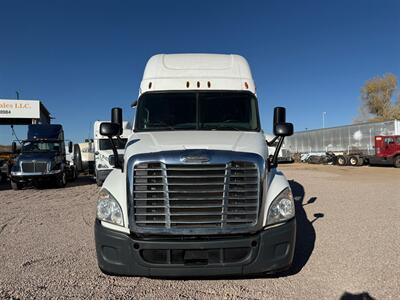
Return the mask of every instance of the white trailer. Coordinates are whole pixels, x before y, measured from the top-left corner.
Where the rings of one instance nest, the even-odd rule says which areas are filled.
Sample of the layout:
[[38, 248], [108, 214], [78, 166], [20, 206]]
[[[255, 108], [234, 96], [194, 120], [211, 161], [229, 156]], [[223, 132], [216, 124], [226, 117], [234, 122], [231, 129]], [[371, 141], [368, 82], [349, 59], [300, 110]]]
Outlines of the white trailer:
[[310, 154], [324, 153], [330, 151], [339, 154], [348, 154], [352, 152], [361, 152], [367, 155], [375, 155], [375, 136], [395, 136], [400, 135], [400, 120], [391, 120], [393, 121], [377, 122], [371, 122], [334, 127], [295, 132], [292, 136], [287, 138], [285, 142], [287, 149], [293, 153]]
[[[100, 135], [100, 124], [107, 121], [96, 121], [94, 124], [94, 138], [93, 143], [95, 159], [95, 176], [97, 185], [101, 186], [108, 175], [113, 169], [115, 162], [115, 158], [112, 150], [112, 146], [111, 142], [108, 137]], [[123, 158], [124, 150], [127, 140], [132, 132], [132, 124], [124, 120], [123, 125], [123, 131], [119, 139], [113, 139], [113, 141], [117, 146], [118, 151], [119, 159]]]

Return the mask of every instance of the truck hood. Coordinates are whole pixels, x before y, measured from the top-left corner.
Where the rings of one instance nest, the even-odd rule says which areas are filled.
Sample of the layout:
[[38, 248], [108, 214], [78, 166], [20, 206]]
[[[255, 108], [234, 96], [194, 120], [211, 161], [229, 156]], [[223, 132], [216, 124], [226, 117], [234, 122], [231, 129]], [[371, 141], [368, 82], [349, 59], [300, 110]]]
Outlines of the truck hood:
[[[113, 150], [109, 149], [107, 150], [96, 150], [100, 153], [98, 154], [102, 154], [107, 156], [114, 155]], [[124, 153], [124, 149], [117, 149], [117, 151], [119, 154], [123, 154]]]
[[197, 149], [212, 150], [219, 150], [254, 153], [266, 158], [268, 155], [264, 134], [260, 132], [226, 131], [161, 131], [159, 132], [148, 132], [134, 133], [130, 138], [126, 147], [126, 158], [138, 154], [164, 151]]

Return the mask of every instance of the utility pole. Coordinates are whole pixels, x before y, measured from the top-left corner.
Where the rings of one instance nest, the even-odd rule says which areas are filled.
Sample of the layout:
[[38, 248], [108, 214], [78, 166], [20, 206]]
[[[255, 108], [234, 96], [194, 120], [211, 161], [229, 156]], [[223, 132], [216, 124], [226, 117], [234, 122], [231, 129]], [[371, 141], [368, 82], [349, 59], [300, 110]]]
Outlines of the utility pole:
[[325, 128], [325, 117], [327, 113], [325, 112], [322, 113], [322, 118], [323, 128]]

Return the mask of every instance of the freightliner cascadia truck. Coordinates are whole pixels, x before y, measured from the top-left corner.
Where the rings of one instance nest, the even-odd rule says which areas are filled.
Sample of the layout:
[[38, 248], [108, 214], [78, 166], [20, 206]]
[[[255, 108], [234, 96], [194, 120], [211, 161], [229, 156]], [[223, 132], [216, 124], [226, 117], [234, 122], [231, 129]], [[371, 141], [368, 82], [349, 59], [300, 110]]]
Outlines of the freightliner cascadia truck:
[[[198, 54], [153, 55], [147, 63], [140, 87], [138, 100], [131, 104], [136, 110], [133, 131], [126, 144], [123, 162], [116, 159], [113, 171], [106, 178], [99, 195], [95, 225], [95, 242], [99, 268], [106, 274], [157, 277], [216, 276], [271, 273], [289, 268], [293, 260], [296, 232], [295, 208], [292, 193], [287, 179], [277, 168], [277, 157], [284, 137], [293, 134], [293, 125], [286, 122], [285, 108], [279, 107], [274, 109], [273, 129], [275, 137], [267, 143], [271, 145], [277, 141], [275, 155], [269, 157], [264, 134], [261, 128], [255, 85], [247, 61], [239, 55]], [[118, 157], [115, 141], [122, 133], [122, 109], [113, 107], [111, 114], [111, 122], [100, 124], [100, 134], [109, 137], [115, 156]]]

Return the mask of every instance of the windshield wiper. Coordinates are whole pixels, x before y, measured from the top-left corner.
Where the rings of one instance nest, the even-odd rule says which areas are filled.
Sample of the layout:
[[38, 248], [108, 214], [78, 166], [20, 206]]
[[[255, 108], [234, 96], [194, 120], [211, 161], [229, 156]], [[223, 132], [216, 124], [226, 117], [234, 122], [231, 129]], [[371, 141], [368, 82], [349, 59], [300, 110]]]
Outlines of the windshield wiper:
[[212, 126], [206, 127], [208, 126], [203, 127], [204, 129], [211, 130], [228, 130], [239, 131], [243, 130], [236, 127], [223, 125], [222, 124], [220, 125]]
[[172, 130], [175, 128], [170, 125], [166, 123], [162, 122], [159, 122], [155, 123], [149, 123], [147, 124], [145, 129], [148, 130], [155, 130], [160, 129], [158, 130], [168, 129]]

